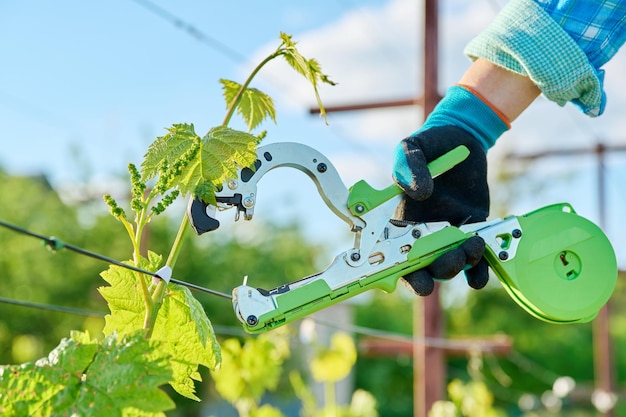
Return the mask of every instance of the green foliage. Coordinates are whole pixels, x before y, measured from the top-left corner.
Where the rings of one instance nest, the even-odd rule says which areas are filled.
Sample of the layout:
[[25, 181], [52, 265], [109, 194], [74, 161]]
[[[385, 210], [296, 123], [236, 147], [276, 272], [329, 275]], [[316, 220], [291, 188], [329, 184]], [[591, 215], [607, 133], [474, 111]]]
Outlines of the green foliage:
[[[565, 375], [576, 380], [577, 394], [564, 399], [560, 416], [592, 415], [594, 411], [590, 403], [590, 398], [579, 394], [593, 391], [594, 379], [592, 324], [556, 325], [537, 320], [527, 314], [514, 303], [495, 283], [494, 287], [470, 293], [465, 303], [456, 305], [446, 311], [449, 335], [478, 336], [504, 333], [513, 340], [513, 353], [503, 357], [486, 357], [480, 376], [495, 396], [495, 403], [498, 407], [506, 408], [510, 415], [519, 413], [518, 400], [523, 395], [532, 395], [539, 399], [544, 392], [551, 390], [556, 379]], [[626, 323], [623, 319], [625, 313], [626, 287], [623, 280], [619, 279], [611, 301], [611, 335], [614, 352], [621, 352], [626, 346]], [[450, 375], [456, 378], [467, 379], [468, 358], [454, 358], [449, 361]], [[621, 355], [613, 355], [615, 369], [618, 374], [625, 369], [626, 359]], [[538, 409], [528, 415], [549, 415], [550, 411]], [[622, 415], [617, 410], [616, 415]]]
[[357, 354], [353, 339], [347, 334], [338, 332], [332, 336], [329, 348], [322, 347], [318, 349], [311, 363], [311, 370], [313, 378], [318, 382], [331, 383], [335, 383], [347, 377], [356, 362]]
[[[257, 89], [253, 88], [246, 88], [241, 94], [240, 101], [237, 106], [237, 112], [245, 121], [249, 132], [254, 129], [266, 119], [269, 118], [276, 123], [276, 113], [273, 101], [269, 96]], [[238, 97], [239, 92], [242, 91], [242, 85], [231, 80], [221, 79], [224, 97], [227, 103], [234, 103]]]
[[346, 417], [378, 417], [379, 415], [376, 409], [377, 407], [377, 402], [373, 395], [367, 391], [358, 388], [353, 394], [350, 405], [346, 413]]
[[[513, 353], [503, 356], [485, 355], [482, 369], [472, 370], [468, 365], [472, 358], [453, 356], [447, 357], [447, 372], [450, 379], [469, 380], [473, 374], [480, 379], [494, 396], [494, 407], [505, 409], [508, 415], [522, 415], [517, 402], [524, 393], [540, 398], [543, 393], [550, 390], [558, 377], [571, 376], [578, 386], [576, 395], [563, 399], [562, 416], [590, 415], [594, 413], [589, 397], [580, 394], [593, 391], [593, 347], [592, 324], [558, 325], [543, 322], [533, 318], [515, 304], [497, 282], [480, 291], [471, 291], [445, 310], [446, 337], [481, 337], [505, 334], [513, 341]], [[412, 414], [413, 363], [410, 354], [390, 357], [360, 357], [355, 367], [356, 387], [371, 391], [377, 399], [380, 415], [398, 417]], [[393, 294], [372, 293], [372, 302], [356, 307], [356, 324], [404, 334], [412, 334], [413, 299], [401, 297], [401, 288]], [[618, 279], [611, 303], [611, 333], [614, 352], [622, 352], [626, 347], [626, 280]], [[626, 370], [626, 356], [617, 354], [613, 356], [616, 373]], [[550, 411], [543, 411], [539, 409], [527, 415], [548, 415]], [[451, 287], [441, 287], [447, 291]]]
[[[483, 372], [484, 381], [494, 388], [501, 387], [502, 383], [497, 373], [502, 372], [511, 380], [515, 389], [522, 392], [534, 392], [540, 395], [543, 391], [551, 389], [554, 380], [559, 376], [568, 375], [578, 380], [593, 381], [593, 361], [591, 324], [559, 325], [542, 322], [530, 316], [516, 305], [504, 291], [498, 288], [490, 288], [480, 291], [472, 292], [464, 305], [459, 305], [447, 310], [448, 335], [477, 336], [505, 333], [512, 338], [515, 351], [523, 353], [522, 357], [515, 353], [509, 357], [496, 360], [499, 365], [486, 367]], [[456, 369], [466, 369], [469, 359], [465, 358], [451, 359], [451, 365]], [[453, 375], [464, 380], [466, 372]]]
[[101, 343], [90, 338], [87, 333], [75, 333], [63, 340], [47, 357], [36, 362], [0, 367], [0, 413], [4, 416], [60, 416], [64, 415], [123, 416], [163, 416], [163, 411], [173, 408], [173, 402], [158, 387], [168, 381], [171, 376], [166, 357], [159, 356], [152, 349], [158, 344], [145, 340], [140, 333], [120, 338], [115, 334], [110, 335]]
[[268, 404], [265, 404], [256, 409], [250, 412], [250, 417], [284, 417], [284, 415], [281, 411], [274, 407]]
[[193, 124], [181, 123], [183, 124], [175, 124], [168, 129], [168, 134], [157, 138], [149, 147], [142, 163], [142, 175], [147, 179], [152, 179], [161, 173], [161, 181], [165, 184], [164, 189], [170, 188], [169, 178], [168, 174], [172, 173], [177, 174], [182, 165], [189, 163], [192, 158], [196, 155], [201, 145], [201, 139], [195, 132]]
[[[235, 85], [229, 81], [223, 82], [225, 98], [229, 109], [222, 125], [227, 125], [235, 111], [241, 115], [249, 129], [253, 128], [265, 118], [269, 117], [275, 120], [275, 113], [272, 101], [264, 94], [257, 90], [249, 89], [249, 84], [258, 71], [268, 62], [280, 56], [284, 57], [287, 63], [297, 72], [306, 78], [308, 82], [312, 85], [317, 102], [320, 109], [320, 116], [326, 117], [325, 109], [321, 100], [318, 89], [320, 83], [335, 85], [326, 74], [322, 73], [320, 64], [314, 59], [307, 59], [300, 53], [296, 47], [297, 42], [293, 41], [291, 35], [280, 32], [281, 43], [277, 49], [258, 65], [237, 92], [235, 92]], [[260, 100], [258, 103], [251, 103], [250, 99]]]
[[318, 405], [312, 392], [306, 385], [299, 374], [294, 372], [289, 376], [297, 396], [301, 399], [303, 406], [301, 414], [302, 417], [378, 417], [377, 406], [376, 400], [372, 394], [367, 391], [360, 389], [355, 390], [352, 396], [350, 404], [343, 406], [339, 406], [333, 403], [324, 407]]
[[428, 415], [430, 417], [501, 417], [505, 416], [504, 412], [493, 407], [494, 401], [493, 396], [485, 384], [480, 381], [471, 381], [465, 384], [461, 380], [455, 379], [449, 383], [448, 390], [450, 401], [439, 401], [434, 404]]
[[[413, 413], [413, 364], [411, 355], [396, 354], [390, 357], [386, 356], [360, 356], [355, 367], [355, 385], [359, 388], [372, 393], [377, 400], [377, 408], [381, 416], [390, 417], [404, 417]], [[393, 294], [388, 294], [378, 291], [370, 291], [371, 300], [367, 303], [355, 305], [355, 319], [357, 324], [370, 328], [381, 329], [391, 332], [410, 335], [413, 330], [413, 297], [403, 297], [404, 287], [400, 286]]]
[[[245, 275], [249, 276], [248, 282], [253, 286], [268, 289], [305, 277], [317, 271], [315, 263], [322, 252], [322, 247], [311, 245], [296, 226], [265, 224], [260, 217], [252, 223], [241, 226], [254, 229], [255, 238], [250, 240], [250, 234], [220, 234], [219, 231], [206, 234], [199, 238], [191, 233], [185, 235], [179, 259], [184, 260], [176, 264], [176, 277], [192, 277], [193, 283], [227, 293], [242, 282]], [[234, 314], [229, 301], [205, 295], [196, 294], [211, 321], [223, 325], [240, 327], [240, 323]], [[167, 243], [172, 239], [171, 230], [177, 226], [172, 219], [169, 225], [165, 225], [161, 222], [150, 225], [151, 246], [154, 250], [161, 251], [167, 248]], [[227, 221], [231, 213], [226, 212]]]
[[222, 352], [223, 358], [221, 367], [211, 372], [216, 388], [220, 395], [235, 407], [241, 417], [282, 416], [279, 411], [267, 405], [260, 407], [259, 402], [265, 392], [275, 390], [278, 384], [284, 362], [290, 353], [287, 341], [280, 328], [270, 334], [263, 334], [255, 338], [247, 338], [243, 345], [237, 338], [226, 339], [222, 344]]
[[[98, 276], [103, 264], [65, 251], [51, 252], [41, 242], [0, 227], [0, 269], [2, 276], [0, 295], [5, 298], [45, 304], [54, 304], [94, 311], [104, 311], [105, 305], [95, 289], [99, 283]], [[116, 222], [112, 217], [97, 215], [64, 203], [56, 192], [40, 177], [15, 177], [0, 172], [0, 191], [3, 199], [0, 217], [8, 223], [25, 226], [44, 235], [62, 235], [63, 239], [76, 245], [117, 258], [127, 256], [130, 246], [122, 230], [116, 227]], [[99, 317], [86, 317], [58, 312], [46, 312], [36, 309], [0, 303], [0, 363], [21, 363], [38, 359], [58, 345], [60, 338], [67, 337], [69, 329], [88, 329], [94, 334], [98, 334], [104, 321]]]
[[[157, 138], [149, 147], [142, 166], [142, 174], [144, 181], [149, 181], [159, 175], [159, 181], [157, 187], [161, 192], [177, 187], [183, 195], [195, 194], [207, 202], [214, 202], [214, 187], [229, 178], [235, 177], [238, 167], [252, 165], [256, 158], [256, 147], [259, 141], [258, 137], [245, 132], [234, 130], [224, 126], [219, 126], [211, 129], [202, 139], [195, 133], [193, 124], [176, 124], [168, 129], [168, 134]], [[213, 187], [205, 187], [210, 183]]]
[[[192, 281], [200, 285], [226, 291], [239, 283], [244, 274], [250, 274], [250, 280], [266, 289], [315, 272], [314, 262], [322, 248], [311, 246], [296, 227], [268, 225], [255, 221], [254, 228], [263, 230], [260, 241], [239, 240], [230, 235], [208, 234], [200, 238], [190, 234], [186, 235], [180, 257], [182, 261], [177, 264], [175, 277]], [[0, 228], [0, 239], [3, 243], [0, 253], [0, 266], [5, 273], [1, 296], [104, 311], [106, 305], [97, 288], [104, 285], [98, 276], [102, 269], [102, 263], [64, 251], [53, 253], [45, 249], [41, 243]], [[94, 226], [88, 227], [76, 220], [76, 207], [63, 205], [52, 190], [41, 188], [37, 180], [3, 176], [0, 189], [6, 192], [5, 200], [11, 203], [6, 208], [12, 217], [5, 218], [16, 224], [38, 223], [35, 229], [51, 234], [59, 233], [57, 227], [63, 229], [63, 240], [121, 259], [128, 254], [130, 245], [124, 231], [113, 218], [100, 211], [89, 216]], [[98, 317], [89, 318], [4, 304], [0, 304], [0, 345], [1, 363], [18, 363], [35, 360], [54, 348], [68, 332], [68, 328], [89, 329], [91, 334], [100, 334], [105, 320]], [[162, 254], [168, 250], [178, 225], [174, 216], [166, 216], [150, 224], [149, 247]], [[211, 322], [226, 326], [235, 326], [239, 323], [233, 314], [229, 301], [205, 295], [196, 295]], [[171, 416], [198, 415], [204, 405], [175, 394], [173, 389], [165, 387], [177, 404], [176, 411], [171, 412]], [[201, 397], [213, 383], [206, 368], [199, 367], [204, 382], [195, 383], [197, 395]], [[54, 214], [55, 223], [48, 226], [36, 208]], [[132, 272], [127, 293], [137, 295], [136, 276]], [[288, 394], [288, 384], [283, 379], [277, 388], [278, 392]], [[27, 211], [18, 210], [17, 200]], [[104, 273], [117, 273], [117, 267]], [[10, 356], [12, 350], [20, 356]], [[289, 360], [298, 363], [298, 357]], [[175, 284], [167, 288], [179, 288]]]
[[293, 41], [291, 35], [290, 35], [281, 32], [280, 37], [283, 43], [282, 44], [278, 51], [282, 54], [290, 66], [307, 79], [312, 84], [316, 98], [320, 111], [321, 116], [325, 117], [325, 111], [318, 91], [318, 87], [320, 82], [332, 85], [336, 85], [328, 76], [322, 73], [320, 64], [314, 59], [307, 59], [300, 54], [296, 47], [297, 42]]
[[357, 351], [352, 337], [345, 333], [337, 332], [332, 335], [329, 346], [317, 345], [309, 366], [313, 379], [324, 384], [324, 405], [320, 408], [310, 388], [306, 386], [300, 374], [294, 371], [290, 373], [290, 380], [295, 393], [302, 403], [302, 417], [379, 417], [376, 408], [376, 401], [372, 394], [362, 389], [357, 389], [353, 394], [350, 404], [344, 406], [337, 404], [335, 389], [336, 383], [347, 377], [352, 370], [357, 358]]
[[[232, 337], [222, 343], [223, 360], [220, 369], [211, 371], [217, 392], [235, 407], [241, 417], [284, 417], [279, 410], [266, 404], [260, 404], [264, 395], [277, 389], [286, 360], [290, 356], [288, 333], [288, 326], [254, 337], [247, 337], [243, 343], [238, 339]], [[312, 391], [306, 384], [300, 371], [293, 369], [288, 376], [293, 390], [302, 403], [301, 417], [378, 417], [376, 410], [376, 401], [371, 394], [363, 390], [356, 390], [349, 405], [341, 406], [337, 405], [334, 396], [334, 385], [338, 381], [346, 377], [351, 370], [356, 360], [356, 348], [351, 338], [343, 333], [334, 333], [330, 348], [318, 347], [308, 370], [319, 369], [326, 386], [326, 392], [333, 395], [326, 397], [325, 406], [319, 406]], [[338, 367], [339, 371], [333, 370]]]
[[[211, 324], [198, 301], [193, 297], [187, 288], [176, 285], [169, 285], [153, 330], [151, 340], [158, 341], [157, 352], [161, 355], [171, 357], [172, 378], [169, 382], [178, 393], [192, 399], [199, 400], [195, 393], [194, 380], [201, 380], [198, 370], [199, 365], [212, 369], [220, 363], [220, 347], [217, 341]], [[110, 266], [107, 271], [102, 272], [102, 277], [111, 285], [98, 289], [110, 307], [111, 313], [105, 317], [104, 333], [108, 335], [116, 332], [122, 335], [132, 334], [143, 327], [146, 314], [146, 308], [141, 295], [137, 290], [136, 280], [148, 280], [145, 276], [117, 266]], [[145, 270], [157, 271], [162, 259], [150, 251], [149, 261], [145, 259], [140, 264]]]

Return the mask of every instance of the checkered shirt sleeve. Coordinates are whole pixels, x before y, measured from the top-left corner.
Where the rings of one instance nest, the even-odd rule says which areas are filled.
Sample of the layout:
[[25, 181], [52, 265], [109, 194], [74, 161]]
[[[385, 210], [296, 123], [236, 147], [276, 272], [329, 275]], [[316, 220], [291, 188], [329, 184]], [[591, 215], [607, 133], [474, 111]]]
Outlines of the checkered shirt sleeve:
[[613, 56], [624, 42], [626, 37], [626, 0], [510, 0], [493, 22], [466, 46], [465, 53], [472, 60], [482, 58], [516, 73], [529, 77], [540, 89], [545, 97], [562, 106], [570, 101], [586, 114], [593, 117], [601, 115], [606, 105], [606, 95], [603, 89], [604, 71], [601, 67]]
[[598, 69], [611, 59], [626, 40], [626, 0], [606, 0], [602, 1], [578, 0], [535, 0], [573, 39], [584, 52], [594, 67]]

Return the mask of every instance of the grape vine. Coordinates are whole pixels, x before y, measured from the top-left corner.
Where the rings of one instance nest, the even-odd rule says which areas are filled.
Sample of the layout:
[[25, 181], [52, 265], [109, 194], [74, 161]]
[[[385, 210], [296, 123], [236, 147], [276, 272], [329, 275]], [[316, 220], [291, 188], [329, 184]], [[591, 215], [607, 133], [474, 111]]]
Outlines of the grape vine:
[[[33, 363], [0, 366], [0, 414], [4, 416], [50, 416], [54, 415], [109, 416], [163, 416], [164, 411], [174, 408], [174, 402], [159, 388], [168, 382], [175, 391], [190, 399], [198, 400], [193, 382], [200, 379], [199, 366], [214, 370], [220, 365], [222, 354], [210, 321], [200, 304], [187, 288], [111, 264], [101, 275], [107, 285], [98, 289], [111, 311], [105, 316], [104, 338], [94, 338], [87, 333], [73, 332], [58, 345], [48, 356]], [[184, 235], [190, 226], [185, 215], [167, 258], [148, 250], [147, 257], [142, 256], [142, 234], [147, 225], [166, 210], [177, 198], [195, 196], [207, 202], [214, 202], [215, 187], [234, 174], [239, 167], [253, 166], [258, 145], [264, 135], [250, 133], [268, 119], [276, 121], [276, 111], [271, 97], [250, 86], [255, 76], [268, 62], [281, 57], [296, 71], [311, 83], [323, 116], [325, 112], [317, 90], [320, 83], [333, 84], [314, 59], [307, 59], [301, 55], [290, 35], [281, 32], [279, 47], [261, 62], [242, 84], [229, 80], [220, 80], [227, 105], [227, 113], [221, 125], [211, 128], [204, 136], [197, 135], [193, 124], [183, 123], [173, 125], [150, 145], [140, 167], [129, 163], [131, 192], [130, 215], [108, 194], [104, 199], [112, 215], [121, 222], [132, 243], [132, 257], [125, 263], [154, 273], [165, 265], [174, 269]], [[249, 131], [232, 130], [228, 125], [235, 113], [242, 118]]]

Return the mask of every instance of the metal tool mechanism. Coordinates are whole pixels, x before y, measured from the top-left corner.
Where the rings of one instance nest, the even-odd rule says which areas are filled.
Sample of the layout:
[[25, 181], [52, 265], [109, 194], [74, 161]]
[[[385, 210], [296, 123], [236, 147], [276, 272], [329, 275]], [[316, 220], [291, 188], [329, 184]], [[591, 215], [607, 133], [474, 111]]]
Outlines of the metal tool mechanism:
[[[396, 184], [378, 191], [362, 180], [347, 189], [331, 162], [317, 151], [305, 145], [286, 142], [259, 147], [254, 168], [239, 169], [237, 177], [225, 182], [216, 194], [216, 205], [207, 204], [197, 199], [190, 201], [188, 212], [190, 222], [196, 233], [201, 234], [219, 228], [216, 212], [235, 207], [237, 219], [252, 220], [257, 197], [257, 184], [266, 172], [279, 167], [292, 167], [306, 173], [316, 185], [320, 195], [330, 210], [345, 222], [354, 234], [353, 246], [338, 255], [324, 271], [268, 290], [252, 287], [245, 282], [233, 290], [233, 305], [236, 315], [249, 333], [258, 333], [275, 328], [374, 288], [389, 292], [393, 291], [400, 277], [427, 266], [442, 254], [457, 247], [471, 236], [480, 235], [486, 242], [486, 258], [492, 270], [515, 301], [528, 312], [539, 319], [554, 323], [586, 322], [592, 319], [613, 293], [617, 275], [617, 265], [613, 248], [604, 233], [593, 223], [576, 214], [569, 204], [552, 205], [521, 216], [514, 216], [455, 227], [446, 222], [414, 223], [392, 220], [403, 191]], [[466, 159], [469, 151], [461, 145], [428, 165], [433, 178]]]

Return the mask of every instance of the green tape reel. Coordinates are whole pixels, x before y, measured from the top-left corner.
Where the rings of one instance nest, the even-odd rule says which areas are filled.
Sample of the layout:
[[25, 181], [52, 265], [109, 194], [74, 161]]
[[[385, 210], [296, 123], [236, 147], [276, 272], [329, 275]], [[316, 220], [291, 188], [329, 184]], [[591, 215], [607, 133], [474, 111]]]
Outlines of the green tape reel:
[[508, 292], [517, 303], [532, 315], [547, 322], [558, 323], [586, 322], [592, 320], [610, 297], [615, 287], [617, 276], [617, 261], [612, 245], [601, 229], [589, 220], [577, 215], [569, 204], [559, 204], [545, 207], [522, 216], [517, 217], [523, 234], [516, 251], [515, 257], [505, 261], [501, 260], [492, 248], [488, 247], [485, 255], [490, 265]]

